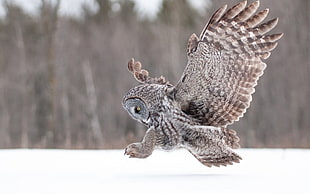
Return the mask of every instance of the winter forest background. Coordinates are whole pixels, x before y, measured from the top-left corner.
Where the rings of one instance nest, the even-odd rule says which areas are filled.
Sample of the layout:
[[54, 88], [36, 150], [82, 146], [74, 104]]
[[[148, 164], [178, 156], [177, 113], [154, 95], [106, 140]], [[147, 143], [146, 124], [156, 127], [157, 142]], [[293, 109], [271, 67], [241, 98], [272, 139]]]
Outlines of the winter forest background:
[[[239, 0], [214, 0], [206, 4], [204, 11], [196, 11], [187, 0], [164, 0], [155, 18], [142, 17], [136, 11], [134, 2], [127, 0], [96, 0], [98, 8], [95, 12], [85, 5], [80, 18], [59, 15], [59, 1], [42, 0], [37, 14], [28, 14], [18, 5], [7, 0], [2, 2], [7, 12], [0, 20], [0, 148], [123, 148], [130, 142], [141, 140], [146, 128], [130, 118], [121, 105], [122, 96], [137, 83], [127, 69], [127, 61], [132, 57], [140, 61], [153, 76], [163, 75], [173, 83], [177, 82], [186, 64], [186, 47], [188, 38], [194, 32], [198, 35], [211, 14], [223, 4], [234, 5]], [[251, 106], [243, 118], [230, 127], [237, 130], [243, 147], [299, 147], [310, 148], [310, 67], [309, 60], [310, 35], [309, 0], [261, 0], [261, 10], [267, 7], [271, 10], [267, 19], [280, 18], [278, 27], [271, 32], [285, 32], [283, 37], [267, 62], [267, 68], [256, 89]]]

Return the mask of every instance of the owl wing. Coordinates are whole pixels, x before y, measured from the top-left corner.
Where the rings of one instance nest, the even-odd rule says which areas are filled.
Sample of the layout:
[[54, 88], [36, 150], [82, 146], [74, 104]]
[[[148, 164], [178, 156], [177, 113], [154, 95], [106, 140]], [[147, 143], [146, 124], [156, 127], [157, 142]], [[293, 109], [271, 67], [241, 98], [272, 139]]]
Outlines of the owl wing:
[[254, 14], [259, 6], [258, 0], [246, 7], [246, 0], [225, 11], [227, 7], [226, 5], [217, 10], [204, 28], [199, 38], [194, 34], [190, 37], [187, 50], [188, 62], [181, 78], [170, 93], [182, 110], [189, 115], [195, 118], [202, 124], [214, 126], [225, 126], [232, 123], [242, 117], [251, 102], [251, 97], [258, 80], [266, 66], [261, 59], [267, 59], [279, 40], [283, 34], [264, 35], [276, 26], [278, 19], [274, 19], [262, 24], [258, 25], [267, 15], [270, 10], [266, 9], [256, 14]]
[[166, 81], [165, 77], [161, 76], [159, 78], [155, 77], [154, 78], [149, 76], [149, 72], [147, 70], [143, 69], [142, 70], [142, 66], [141, 62], [137, 61], [136, 62], [133, 58], [129, 60], [128, 64], [128, 68], [129, 72], [131, 72], [134, 76], [137, 81], [141, 83], [158, 84], [164, 85], [166, 84], [171, 86], [168, 81]]

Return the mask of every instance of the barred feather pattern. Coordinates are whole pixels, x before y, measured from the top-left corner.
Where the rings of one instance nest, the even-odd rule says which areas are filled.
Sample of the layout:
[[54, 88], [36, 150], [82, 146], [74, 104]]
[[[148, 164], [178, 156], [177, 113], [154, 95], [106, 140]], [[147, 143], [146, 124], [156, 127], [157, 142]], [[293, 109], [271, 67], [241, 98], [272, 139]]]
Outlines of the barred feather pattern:
[[246, 0], [228, 9], [226, 5], [217, 10], [203, 29], [200, 35], [192, 34], [189, 39], [187, 50], [188, 62], [178, 83], [174, 87], [163, 77], [151, 77], [148, 71], [142, 68], [141, 62], [131, 59], [128, 63], [128, 69], [140, 84], [130, 90], [123, 98], [123, 106], [132, 118], [149, 127], [142, 141], [128, 145], [125, 152], [129, 157], [140, 158], [145, 158], [151, 155], [154, 149], [158, 148], [166, 150], [172, 150], [178, 148], [185, 148], [203, 164], [209, 167], [214, 166], [225, 166], [240, 162], [241, 157], [232, 150], [239, 148], [239, 139], [235, 131], [226, 127], [241, 118], [250, 104], [255, 87], [266, 66], [263, 60], [268, 58], [272, 50], [277, 46], [277, 42], [284, 34], [266, 34], [277, 25], [278, 18], [262, 23], [269, 12], [269, 8], [258, 12], [259, 0], [248, 5]]
[[128, 68], [129, 72], [131, 72], [134, 76], [134, 77], [137, 81], [141, 83], [156, 84], [166, 85], [170, 85], [168, 81], [166, 81], [165, 77], [161, 76], [157, 78], [158, 77], [152, 78], [154, 77], [149, 76], [149, 72], [147, 70], [143, 69], [142, 70], [142, 65], [140, 61], [135, 61], [134, 58], [131, 58], [128, 63]]
[[[171, 150], [179, 148], [186, 148], [203, 164], [209, 167], [214, 166], [224, 166], [239, 162], [242, 158], [231, 149], [239, 148], [239, 139], [234, 130], [224, 128], [209, 126], [201, 126], [196, 120], [189, 116], [174, 105], [175, 102], [166, 95], [167, 92], [171, 86], [156, 84], [146, 84], [137, 86], [131, 89], [124, 98], [123, 103], [126, 109], [126, 99], [133, 99], [137, 98], [143, 100], [149, 113], [149, 121], [147, 125], [149, 129], [141, 143], [135, 143], [126, 148], [126, 152], [132, 157], [138, 157], [143, 158], [149, 156], [153, 150], [151, 144], [156, 148], [167, 150]], [[144, 151], [139, 151], [139, 155], [131, 150], [138, 148]]]
[[277, 41], [282, 37], [283, 33], [268, 35], [264, 35], [276, 26], [278, 19], [273, 19], [267, 22], [260, 24], [268, 14], [269, 8], [254, 14], [259, 6], [259, 1], [254, 2], [246, 7], [247, 1], [244, 1], [236, 5], [226, 11], [227, 7], [226, 5], [216, 11], [202, 31], [199, 37], [194, 34], [190, 37], [187, 51], [188, 57], [188, 63], [179, 82], [174, 88], [172, 92], [181, 109], [193, 117], [200, 120], [201, 124], [215, 126], [227, 126], [242, 117], [249, 106], [252, 99], [251, 95], [255, 92], [254, 88], [267, 65], [261, 59], [266, 59], [270, 56], [270, 52], [277, 46]]

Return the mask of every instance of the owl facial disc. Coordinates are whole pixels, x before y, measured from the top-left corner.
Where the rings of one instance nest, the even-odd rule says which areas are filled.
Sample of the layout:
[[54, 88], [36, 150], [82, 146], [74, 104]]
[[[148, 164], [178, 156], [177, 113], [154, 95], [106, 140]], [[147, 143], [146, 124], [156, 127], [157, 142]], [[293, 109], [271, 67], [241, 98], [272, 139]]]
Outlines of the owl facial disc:
[[123, 105], [124, 107], [128, 112], [134, 119], [139, 121], [143, 123], [143, 124], [147, 124], [148, 123], [149, 113], [148, 109], [144, 101], [141, 99], [137, 97], [132, 97], [134, 98], [129, 98], [125, 100]]

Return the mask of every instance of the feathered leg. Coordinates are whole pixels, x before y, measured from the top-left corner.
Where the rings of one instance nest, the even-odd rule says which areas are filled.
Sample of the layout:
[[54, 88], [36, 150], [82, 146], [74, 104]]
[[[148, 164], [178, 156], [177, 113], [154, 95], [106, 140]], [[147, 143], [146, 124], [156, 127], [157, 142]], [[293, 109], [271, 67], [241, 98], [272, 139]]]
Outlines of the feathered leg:
[[131, 159], [132, 158], [145, 158], [151, 155], [154, 149], [156, 142], [156, 135], [154, 129], [154, 127], [150, 127], [152, 128], [149, 128], [144, 137], [142, 142], [133, 143], [127, 146], [127, 147], [125, 150], [125, 155], [129, 155]]

